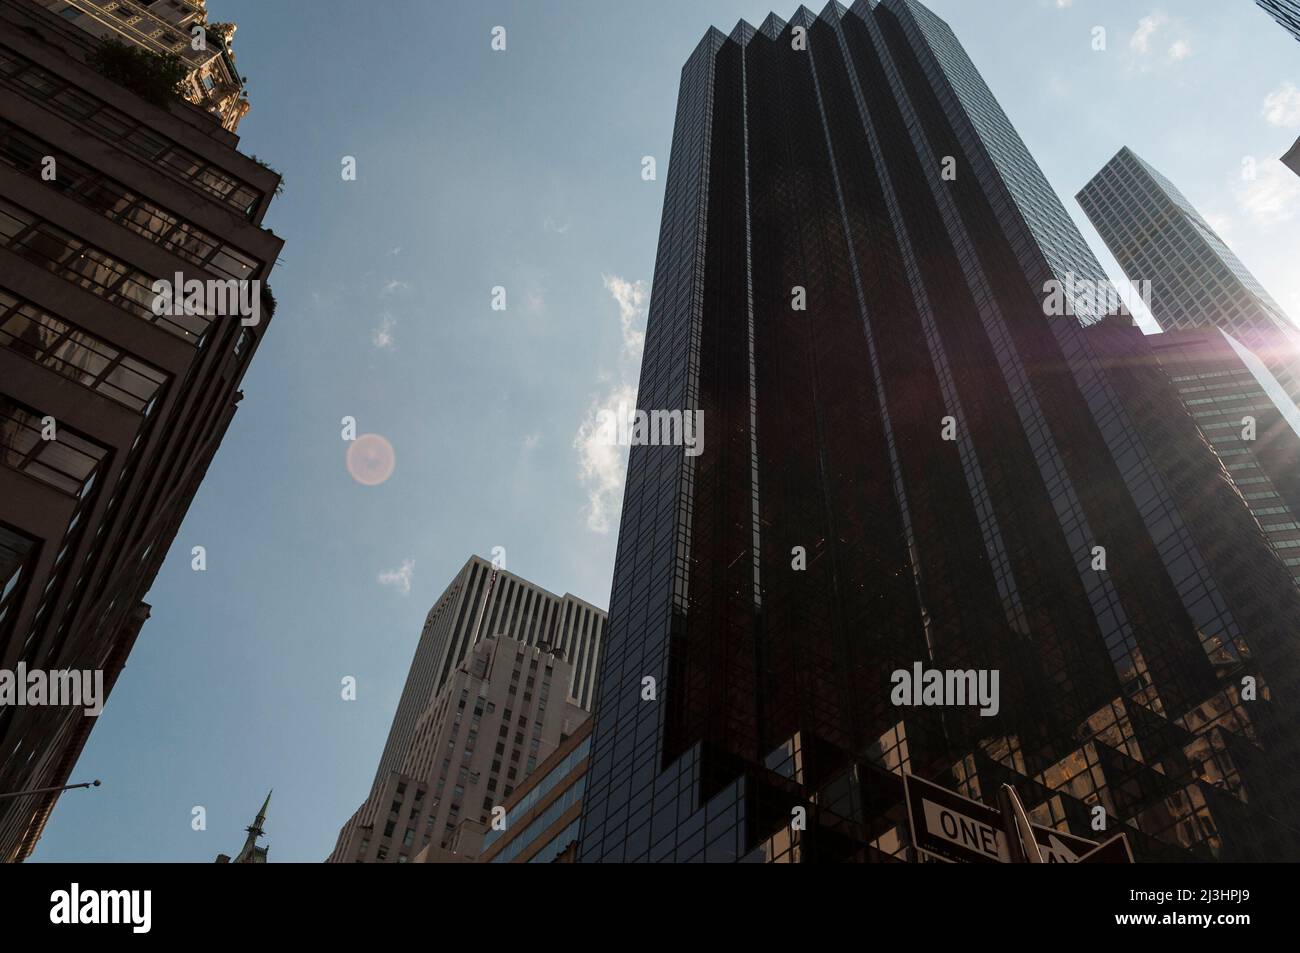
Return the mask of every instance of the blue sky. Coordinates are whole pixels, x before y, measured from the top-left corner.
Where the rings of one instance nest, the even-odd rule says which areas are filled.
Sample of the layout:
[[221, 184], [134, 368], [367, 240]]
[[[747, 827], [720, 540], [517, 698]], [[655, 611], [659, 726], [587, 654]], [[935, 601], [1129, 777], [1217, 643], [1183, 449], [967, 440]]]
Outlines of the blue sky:
[[[286, 189], [266, 221], [287, 243], [271, 280], [280, 308], [244, 382], [245, 399], [149, 597], [154, 610], [71, 780], [103, 779], [103, 787], [62, 797], [33, 860], [211, 861], [218, 852], [234, 853], [267, 788], [275, 788], [267, 825], [271, 861], [320, 861], [331, 851], [338, 828], [365, 797], [426, 611], [469, 555], [504, 546], [509, 569], [548, 588], [607, 606], [621, 493], [621, 460], [584, 440], [598, 408], [633, 393], [655, 248], [680, 67], [708, 25], [759, 24], [769, 8], [755, 2], [584, 2], [478, 3], [209, 0], [213, 19], [238, 22], [235, 48], [253, 100], [241, 143], [285, 174]], [[1275, 161], [1300, 134], [1300, 45], [1249, 0], [934, 0], [929, 5], [952, 26], [1115, 281], [1122, 277], [1072, 196], [1125, 143], [1175, 181], [1292, 316], [1300, 316], [1300, 180]], [[346, 414], [393, 444], [397, 467], [387, 483], [365, 487], [348, 477], [339, 420]], [[658, 181], [640, 179], [643, 155], [657, 157]], [[192, 546], [207, 548], [207, 572], [190, 570]], [[340, 679], [357, 677], [358, 700], [341, 700]], [[490, 50], [490, 30], [507, 27], [507, 51]], [[491, 310], [491, 288], [506, 287], [507, 311]], [[343, 156], [357, 157], [357, 181], [341, 179]], [[1106, 51], [1091, 50], [1093, 26], [1106, 28]], [[193, 807], [206, 808], [207, 830], [191, 830]], [[1240, 175], [1245, 157], [1258, 163], [1253, 181]]]

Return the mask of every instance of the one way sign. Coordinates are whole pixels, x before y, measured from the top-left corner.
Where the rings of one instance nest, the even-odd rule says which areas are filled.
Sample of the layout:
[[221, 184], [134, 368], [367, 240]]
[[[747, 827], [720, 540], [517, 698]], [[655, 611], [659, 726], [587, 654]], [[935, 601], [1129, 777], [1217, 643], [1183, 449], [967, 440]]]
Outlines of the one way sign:
[[1031, 825], [1037, 843], [1044, 861], [1048, 863], [1072, 863], [1080, 861], [1084, 855], [1095, 849], [1098, 844], [1089, 840], [1038, 825]]
[[[912, 775], [905, 775], [905, 789], [914, 844], [921, 850], [940, 859], [953, 862], [1008, 863], [1012, 860], [1006, 842], [1001, 812], [995, 809]], [[1095, 842], [1039, 825], [1031, 825], [1045, 863], [1073, 863], [1098, 846]]]

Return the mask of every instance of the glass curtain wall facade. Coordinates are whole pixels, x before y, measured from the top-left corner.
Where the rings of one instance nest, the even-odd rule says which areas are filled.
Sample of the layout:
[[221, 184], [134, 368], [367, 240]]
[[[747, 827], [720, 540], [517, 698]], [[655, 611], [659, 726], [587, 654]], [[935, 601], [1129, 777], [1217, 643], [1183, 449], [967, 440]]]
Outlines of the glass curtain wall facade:
[[[682, 72], [637, 408], [702, 412], [710, 439], [697, 457], [669, 445], [631, 448], [581, 826], [582, 861], [879, 861], [912, 859], [900, 779], [913, 772], [988, 802], [1002, 781], [1014, 782], [1036, 821], [1087, 836], [1092, 806], [1104, 805], [1112, 831], [1126, 823], [1141, 857], [1300, 856], [1287, 827], [1260, 813], [1270, 763], [1295, 765], [1296, 751], [1275, 702], [1237, 703], [1234, 685], [1266, 660], [1277, 665], [1271, 697], [1295, 698], [1292, 635], [1300, 618], [1296, 589], [1244, 510], [1227, 512], [1239, 540], [1285, 587], [1262, 597], [1255, 582], [1220, 578], [1179, 508], [1187, 488], [1171, 486], [1134, 425], [1125, 394], [1086, 328], [1103, 318], [1080, 299], [1074, 316], [1045, 316], [1045, 282], [1106, 277], [949, 27], [917, 2], [889, 0], [838, 6], [705, 34]], [[892, 674], [913, 667], [999, 671], [1001, 708], [988, 718], [973, 707], [897, 707], [891, 701]], [[1231, 751], [1236, 796], [1221, 794], [1222, 764], [1206, 767], [1186, 750], [1213, 732], [1213, 754]], [[1222, 831], [1248, 815], [1261, 833], [1229, 838]], [[1203, 441], [1178, 449], [1218, 465]], [[797, 807], [807, 810], [808, 830], [790, 829]], [[1270, 804], [1295, 814], [1284, 791]]]
[[1179, 190], [1167, 178], [1125, 146], [1078, 192], [1078, 202], [1132, 282], [1151, 281], [1150, 313], [1163, 330], [1216, 326], [1232, 334], [1260, 356], [1292, 399], [1300, 406], [1300, 365], [1295, 360], [1300, 343], [1300, 333], [1274, 299]]
[[1300, 3], [1295, 0], [1257, 0], [1258, 5], [1271, 15], [1278, 23], [1300, 41]]
[[1214, 449], [1279, 557], [1300, 584], [1300, 432], [1300, 413], [1274, 400], [1267, 385], [1275, 380], [1249, 350], [1216, 327], [1156, 334], [1143, 342], [1155, 355], [1202, 434]]

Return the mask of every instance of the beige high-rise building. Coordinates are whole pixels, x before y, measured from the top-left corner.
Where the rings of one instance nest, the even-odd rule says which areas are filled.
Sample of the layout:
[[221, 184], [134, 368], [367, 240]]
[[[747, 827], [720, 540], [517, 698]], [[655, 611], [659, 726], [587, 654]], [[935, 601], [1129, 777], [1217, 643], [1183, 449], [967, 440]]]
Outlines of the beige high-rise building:
[[100, 39], [112, 39], [161, 55], [174, 54], [187, 66], [185, 99], [221, 117], [222, 126], [233, 133], [250, 108], [231, 44], [237, 26], [232, 23], [209, 22], [205, 0], [40, 0], [46, 8]]
[[[504, 802], [525, 777], [572, 735], [589, 715], [566, 694], [573, 672], [560, 649], [498, 636], [481, 640], [458, 666], [417, 721], [403, 763], [376, 782], [367, 801], [344, 826], [328, 862], [408, 862], [425, 851], [428, 861], [474, 861], [495, 805]], [[458, 849], [463, 838], [468, 849]]]
[[591, 710], [595, 691], [595, 679], [606, 619], [605, 612], [571, 594], [556, 595], [478, 556], [471, 556], [427, 614], [373, 782], [378, 786], [390, 771], [398, 769], [409, 749], [417, 721], [440, 692], [452, 672], [482, 638], [499, 634], [531, 645], [549, 644], [559, 649], [572, 668], [567, 694], [582, 708]]

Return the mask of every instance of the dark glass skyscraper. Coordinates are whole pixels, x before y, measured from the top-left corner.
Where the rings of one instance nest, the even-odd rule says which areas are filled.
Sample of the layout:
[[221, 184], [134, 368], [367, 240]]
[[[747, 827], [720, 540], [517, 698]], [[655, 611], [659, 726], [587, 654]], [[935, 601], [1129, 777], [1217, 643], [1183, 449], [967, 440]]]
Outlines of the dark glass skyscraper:
[[[1300, 41], [1300, 0], [1257, 0], [1258, 5], [1270, 14], [1278, 23]], [[1282, 158], [1283, 163], [1300, 175], [1300, 138], [1295, 143]]]
[[1258, 5], [1271, 15], [1282, 27], [1290, 32], [1296, 39], [1300, 41], [1300, 3], [1295, 0], [1257, 0]]
[[[1047, 315], [1048, 282], [1104, 284], [1104, 273], [948, 26], [912, 0], [861, 1], [850, 12], [838, 5], [704, 35], [682, 73], [638, 402], [639, 409], [701, 411], [709, 437], [698, 456], [668, 445], [631, 448], [581, 831], [583, 861], [885, 860], [913, 858], [900, 779], [913, 772], [989, 802], [1001, 782], [1014, 783], [1036, 821], [1099, 838], [1090, 820], [1128, 831], [1141, 858], [1299, 857], [1294, 809], [1296, 656], [1300, 595], [1163, 375], [1115, 350], [1129, 339], [1080, 295], [1071, 315]], [[997, 713], [959, 705], [895, 705], [894, 674], [924, 668], [999, 673]], [[1174, 418], [1135, 417], [1157, 398]]]
[[1143, 346], [1151, 350], [1205, 439], [1211, 444], [1280, 558], [1300, 584], [1300, 433], [1300, 414], [1281, 393], [1274, 397], [1268, 384], [1276, 381], [1254, 354], [1222, 330], [1214, 327], [1167, 332], [1143, 338]]

